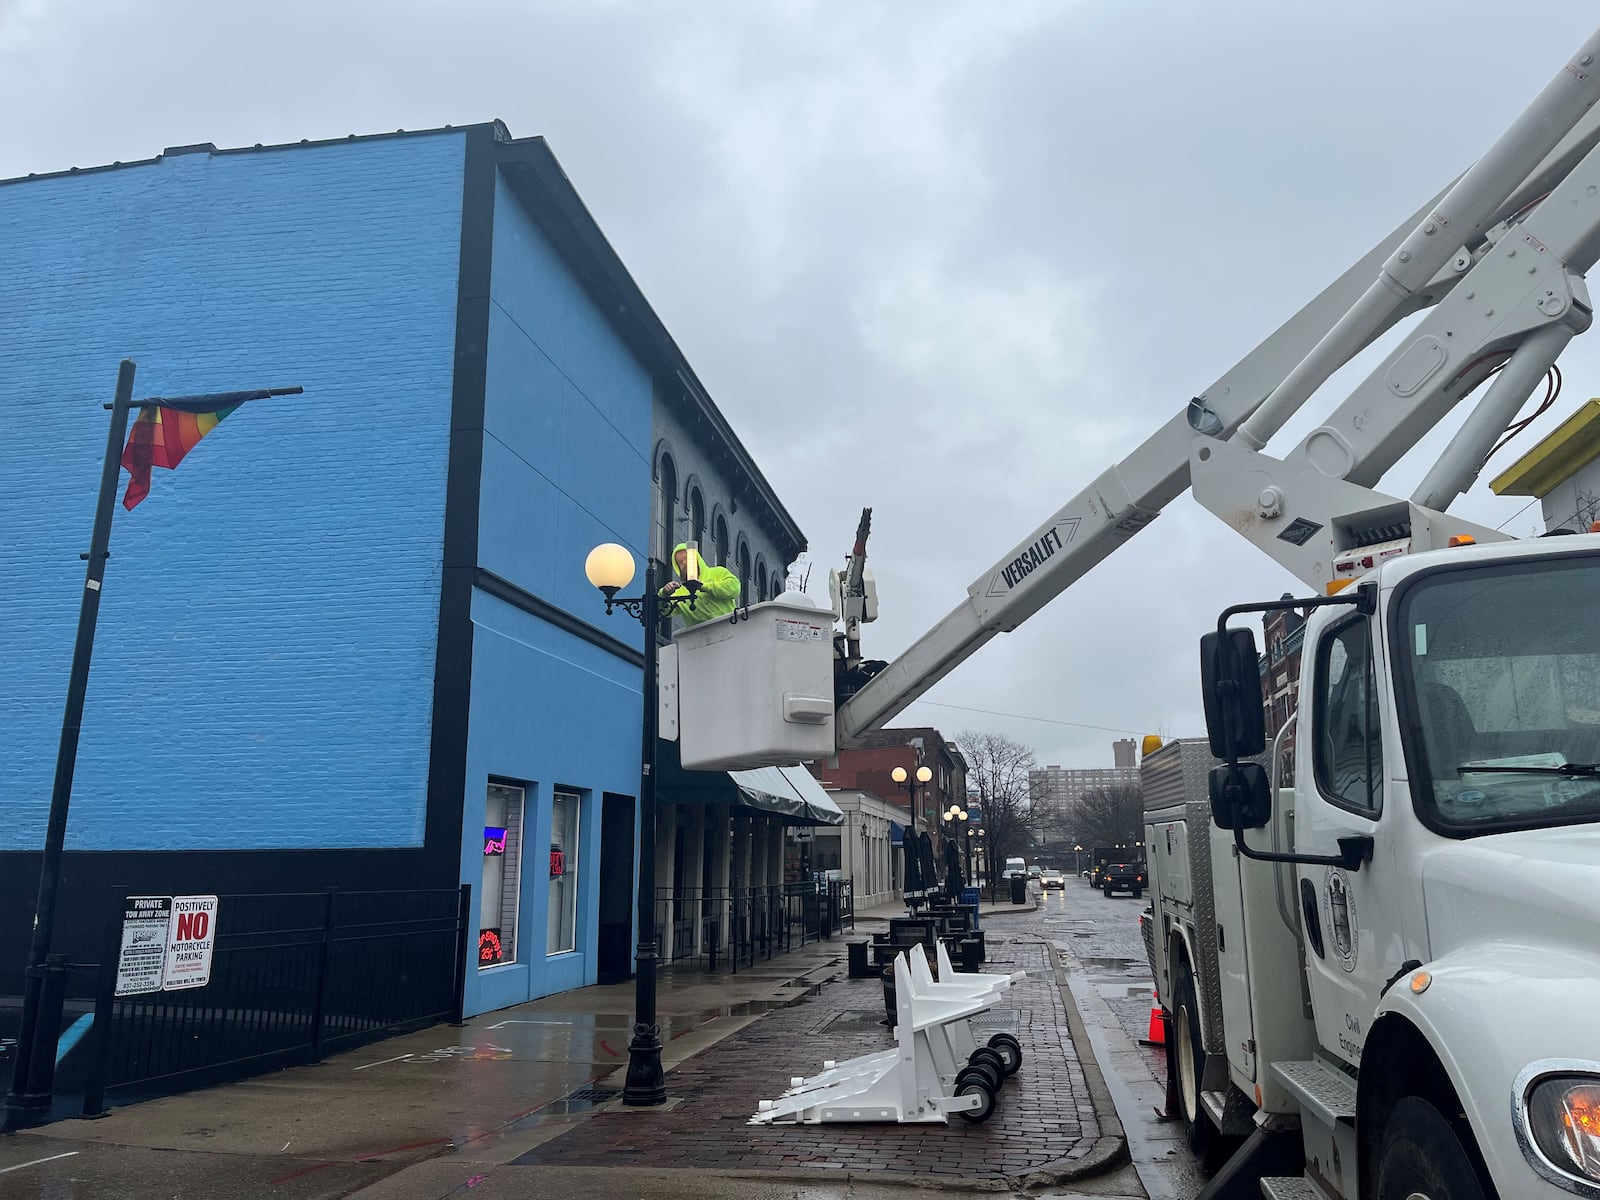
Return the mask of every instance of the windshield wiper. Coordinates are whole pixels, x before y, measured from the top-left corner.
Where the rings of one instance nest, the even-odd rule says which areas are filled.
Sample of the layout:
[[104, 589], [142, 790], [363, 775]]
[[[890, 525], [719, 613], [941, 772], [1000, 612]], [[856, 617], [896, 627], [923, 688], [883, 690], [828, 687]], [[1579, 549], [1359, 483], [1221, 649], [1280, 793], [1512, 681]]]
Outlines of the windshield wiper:
[[1501, 773], [1552, 774], [1567, 777], [1581, 777], [1600, 776], [1600, 763], [1569, 763], [1558, 765], [1496, 765], [1465, 763], [1457, 767], [1457, 772], [1480, 773]]

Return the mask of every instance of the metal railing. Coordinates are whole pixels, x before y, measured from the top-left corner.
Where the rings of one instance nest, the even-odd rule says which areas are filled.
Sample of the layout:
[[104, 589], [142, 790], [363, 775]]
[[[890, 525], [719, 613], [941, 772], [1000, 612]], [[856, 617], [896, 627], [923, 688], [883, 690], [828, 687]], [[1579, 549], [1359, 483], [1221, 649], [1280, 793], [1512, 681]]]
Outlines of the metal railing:
[[698, 967], [712, 972], [728, 967], [732, 972], [847, 929], [854, 929], [853, 880], [795, 883], [742, 888], [657, 888], [655, 911], [662, 963], [669, 965]]
[[223, 896], [219, 898], [210, 980], [203, 988], [115, 996], [123, 896], [116, 895], [100, 961], [84, 1089], [84, 1115], [102, 1113], [107, 1089], [150, 1094], [178, 1091], [292, 1065], [315, 1062], [331, 1052], [443, 1021], [461, 1022], [467, 961], [470, 885], [456, 889]]

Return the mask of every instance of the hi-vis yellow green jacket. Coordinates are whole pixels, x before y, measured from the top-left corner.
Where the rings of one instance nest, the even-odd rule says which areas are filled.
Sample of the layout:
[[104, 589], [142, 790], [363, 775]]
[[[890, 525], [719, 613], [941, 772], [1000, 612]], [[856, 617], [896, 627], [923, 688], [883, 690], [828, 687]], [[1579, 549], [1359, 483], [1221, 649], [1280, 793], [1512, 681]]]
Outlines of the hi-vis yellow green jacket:
[[[675, 614], [688, 626], [731, 614], [737, 606], [740, 593], [740, 582], [733, 572], [724, 567], [708, 565], [696, 549], [695, 554], [698, 564], [698, 577], [702, 585], [691, 608], [686, 605], [679, 606]], [[675, 582], [662, 589], [665, 596], [683, 590], [682, 585]], [[674, 567], [678, 552], [688, 552], [687, 544], [678, 544], [674, 550]]]

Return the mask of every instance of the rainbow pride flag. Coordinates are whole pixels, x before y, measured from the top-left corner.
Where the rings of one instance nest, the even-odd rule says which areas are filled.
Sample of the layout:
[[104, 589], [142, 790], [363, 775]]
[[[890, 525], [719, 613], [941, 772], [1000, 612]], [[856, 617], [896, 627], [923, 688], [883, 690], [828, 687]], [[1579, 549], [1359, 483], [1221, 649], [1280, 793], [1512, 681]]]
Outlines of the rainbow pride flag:
[[157, 466], [173, 470], [198, 442], [240, 405], [198, 411], [176, 400], [143, 404], [129, 436], [121, 460], [130, 477], [123, 499], [125, 509], [131, 510], [149, 494], [152, 468]]

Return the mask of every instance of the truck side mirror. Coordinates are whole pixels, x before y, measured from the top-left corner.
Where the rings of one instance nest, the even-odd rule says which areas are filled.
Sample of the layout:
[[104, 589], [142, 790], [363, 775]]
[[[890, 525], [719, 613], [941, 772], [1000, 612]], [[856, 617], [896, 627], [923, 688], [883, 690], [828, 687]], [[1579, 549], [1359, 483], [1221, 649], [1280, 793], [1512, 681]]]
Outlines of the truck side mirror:
[[1201, 670], [1204, 707], [1211, 753], [1219, 759], [1251, 758], [1265, 750], [1265, 730], [1258, 655], [1251, 629], [1241, 628], [1205, 634], [1201, 640]]
[[1212, 769], [1208, 777], [1208, 788], [1213, 820], [1218, 828], [1229, 830], [1265, 827], [1271, 818], [1272, 795], [1268, 770], [1259, 764], [1246, 762], [1235, 765], [1222, 764]]

